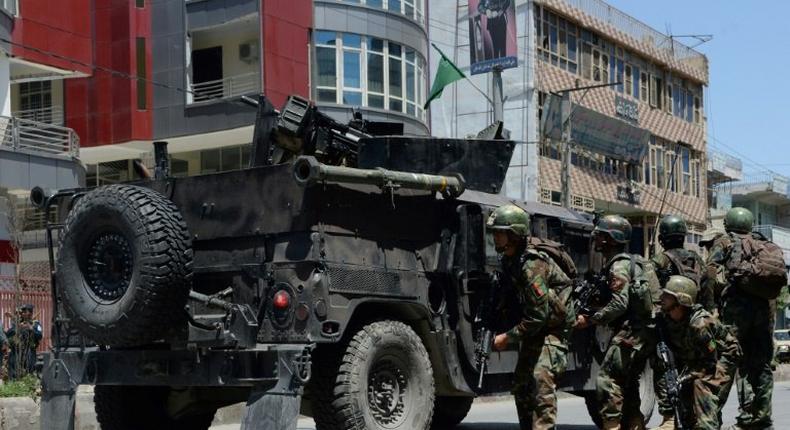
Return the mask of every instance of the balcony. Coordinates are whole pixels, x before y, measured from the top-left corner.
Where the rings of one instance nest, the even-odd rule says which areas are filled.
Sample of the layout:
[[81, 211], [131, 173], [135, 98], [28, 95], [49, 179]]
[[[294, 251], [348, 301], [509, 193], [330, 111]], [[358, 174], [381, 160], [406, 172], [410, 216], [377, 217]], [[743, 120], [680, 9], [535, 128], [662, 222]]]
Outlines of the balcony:
[[221, 99], [237, 97], [244, 95], [255, 94], [260, 92], [260, 78], [258, 72], [247, 73], [215, 80], [191, 84], [190, 89], [192, 91], [193, 103], [198, 103]]
[[12, 112], [12, 116], [21, 119], [27, 120], [62, 126], [64, 125], [64, 115], [63, 108], [58, 106], [52, 106], [46, 108], [15, 111]]
[[52, 124], [14, 117], [8, 117], [0, 116], [0, 148], [50, 155], [63, 155], [71, 157], [79, 157], [79, 139], [77, 135], [72, 129]]
[[726, 182], [743, 180], [743, 166], [741, 160], [729, 154], [708, 148], [708, 177], [710, 185]]
[[732, 189], [733, 203], [736, 204], [745, 200], [752, 201], [758, 201], [762, 203], [779, 206], [783, 205], [790, 204], [790, 195], [787, 193], [790, 186], [790, 179], [782, 175], [772, 172], [762, 172], [758, 173], [745, 175], [741, 181], [732, 184]]

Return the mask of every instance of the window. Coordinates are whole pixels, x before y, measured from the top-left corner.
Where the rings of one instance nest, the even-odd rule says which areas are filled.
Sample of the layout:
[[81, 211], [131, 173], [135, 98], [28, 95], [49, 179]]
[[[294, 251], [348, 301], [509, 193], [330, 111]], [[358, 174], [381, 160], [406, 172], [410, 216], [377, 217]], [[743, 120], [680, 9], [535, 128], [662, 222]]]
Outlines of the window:
[[[33, 119], [37, 121], [46, 122], [51, 122], [52, 94], [52, 81], [33, 81], [19, 84], [20, 111], [41, 111], [41, 115], [37, 115], [33, 112]], [[49, 111], [49, 115], [45, 114]]]
[[[624, 78], [625, 79], [624, 84], [625, 88], [624, 88], [626, 95], [634, 95], [633, 90], [634, 92], [634, 87], [632, 73], [632, 67], [629, 65], [625, 65], [625, 69]], [[637, 93], [638, 98], [638, 86], [636, 89]]]
[[135, 6], [138, 8], [144, 8], [145, 6], [145, 0], [136, 0], [135, 2]]
[[336, 36], [335, 32], [317, 31], [315, 35], [317, 69], [318, 73], [317, 100], [336, 103], [337, 101], [337, 81]]
[[201, 174], [238, 170], [242, 169], [249, 165], [251, 145], [241, 145], [200, 151], [200, 168]]
[[671, 114], [673, 109], [673, 85], [669, 82], [666, 87], [666, 96], [667, 100], [665, 104], [665, 111]]
[[391, 110], [401, 112], [425, 120], [426, 116], [422, 107], [426, 98], [426, 63], [424, 58], [413, 49], [380, 39], [348, 33], [317, 31], [314, 36], [316, 48], [317, 76], [316, 97], [318, 101]]
[[574, 24], [560, 17], [553, 13], [544, 10], [544, 16], [542, 25], [537, 25], [538, 36], [541, 43], [538, 49], [542, 54], [542, 59], [573, 74], [577, 74], [579, 69], [579, 58], [580, 54], [579, 37], [579, 28]]
[[137, 109], [142, 110], [147, 109], [147, 77], [146, 54], [146, 39], [137, 37], [136, 40], [136, 64], [137, 86]]
[[682, 190], [682, 193], [686, 195], [692, 195], [691, 190], [692, 186], [691, 181], [691, 163], [690, 152], [688, 148], [680, 148], [680, 162], [681, 166], [675, 166], [682, 168], [682, 175], [680, 178], [682, 182], [679, 190]]
[[701, 102], [699, 97], [694, 97], [694, 123], [699, 124], [701, 123]]
[[649, 84], [648, 85], [649, 79], [647, 72], [640, 72], [640, 99], [644, 102], [648, 102], [649, 94], [648, 90]]
[[654, 75], [650, 75], [650, 105], [656, 108], [661, 109], [663, 105], [663, 84], [662, 79]]

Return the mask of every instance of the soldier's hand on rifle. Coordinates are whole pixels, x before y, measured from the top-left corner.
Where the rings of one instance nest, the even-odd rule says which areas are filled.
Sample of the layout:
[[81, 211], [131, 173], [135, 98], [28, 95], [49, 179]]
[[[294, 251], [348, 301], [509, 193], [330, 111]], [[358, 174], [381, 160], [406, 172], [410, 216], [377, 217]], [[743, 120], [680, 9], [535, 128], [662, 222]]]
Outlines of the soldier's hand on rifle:
[[508, 338], [507, 334], [502, 333], [504, 334], [499, 334], [495, 337], [493, 345], [493, 349], [496, 351], [502, 351], [506, 349], [508, 345]]
[[590, 326], [591, 322], [591, 321], [587, 316], [583, 315], [578, 315], [575, 323], [574, 324], [574, 328], [583, 329], [584, 329]]

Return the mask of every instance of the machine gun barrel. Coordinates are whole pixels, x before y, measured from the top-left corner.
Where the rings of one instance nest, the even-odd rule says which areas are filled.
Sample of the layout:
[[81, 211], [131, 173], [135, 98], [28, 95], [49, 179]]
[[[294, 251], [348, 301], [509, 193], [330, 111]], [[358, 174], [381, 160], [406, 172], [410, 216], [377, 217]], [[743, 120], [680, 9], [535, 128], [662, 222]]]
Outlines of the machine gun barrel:
[[399, 188], [439, 192], [450, 198], [458, 197], [465, 189], [464, 179], [459, 173], [452, 176], [436, 175], [395, 171], [380, 168], [374, 169], [362, 169], [328, 165], [319, 163], [315, 157], [309, 156], [302, 156], [295, 161], [293, 170], [296, 181], [301, 185], [306, 186], [320, 181], [332, 182], [376, 185], [383, 189], [394, 189]]

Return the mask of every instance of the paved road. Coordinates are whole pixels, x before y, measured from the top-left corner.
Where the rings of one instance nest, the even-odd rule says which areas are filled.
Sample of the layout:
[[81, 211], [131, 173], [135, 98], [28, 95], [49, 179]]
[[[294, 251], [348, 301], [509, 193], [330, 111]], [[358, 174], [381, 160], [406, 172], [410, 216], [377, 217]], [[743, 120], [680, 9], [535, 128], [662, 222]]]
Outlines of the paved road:
[[[476, 402], [468, 417], [457, 429], [462, 430], [519, 430], [515, 409], [512, 401]], [[583, 399], [576, 397], [568, 397], [560, 400], [559, 405], [558, 430], [596, 430], [595, 426], [591, 424]], [[790, 428], [790, 407], [784, 406], [790, 404], [790, 382], [781, 382], [776, 384], [773, 399], [774, 429]], [[734, 424], [737, 413], [737, 399], [733, 392], [724, 410], [724, 427]], [[312, 419], [301, 419], [298, 426], [298, 430], [316, 430]], [[212, 426], [211, 430], [237, 430], [239, 425]], [[658, 425], [659, 418], [654, 416], [651, 425]]]

